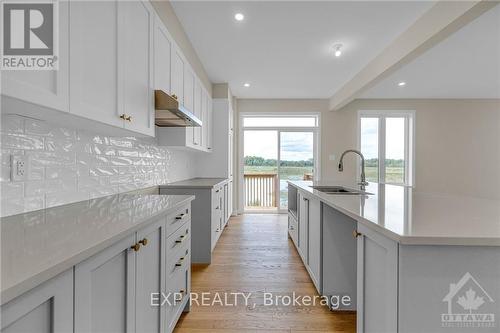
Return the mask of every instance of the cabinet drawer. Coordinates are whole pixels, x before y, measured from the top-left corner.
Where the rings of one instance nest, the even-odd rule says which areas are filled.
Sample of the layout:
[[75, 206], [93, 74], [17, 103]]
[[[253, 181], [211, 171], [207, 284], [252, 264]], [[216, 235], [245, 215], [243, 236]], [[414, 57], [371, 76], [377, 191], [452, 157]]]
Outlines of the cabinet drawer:
[[168, 237], [170, 235], [178, 229], [183, 223], [184, 222], [190, 220], [191, 216], [191, 209], [190, 204], [189, 204], [175, 210], [173, 213], [168, 215], [167, 218], [167, 233]]
[[166, 271], [167, 279], [171, 278], [171, 276], [176, 274], [180, 271], [187, 270], [190, 266], [190, 240], [187, 240], [183, 245], [183, 246], [178, 249], [173, 253], [167, 257]]
[[189, 288], [189, 269], [182, 269], [177, 272], [167, 279], [167, 290], [166, 295], [168, 295], [170, 304], [166, 303], [166, 320], [167, 332], [173, 332], [175, 326], [178, 319], [189, 296], [190, 289]]
[[190, 244], [191, 228], [191, 222], [187, 221], [171, 235], [167, 237], [166, 244], [167, 257], [173, 255], [178, 249], [183, 247], [186, 244]]

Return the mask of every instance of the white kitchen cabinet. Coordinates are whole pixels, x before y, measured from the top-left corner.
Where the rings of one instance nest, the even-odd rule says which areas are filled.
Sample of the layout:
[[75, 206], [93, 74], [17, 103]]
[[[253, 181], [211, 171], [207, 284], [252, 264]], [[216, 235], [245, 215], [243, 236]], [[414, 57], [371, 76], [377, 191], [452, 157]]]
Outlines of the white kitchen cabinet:
[[319, 200], [310, 197], [308, 211], [309, 214], [308, 219], [308, 235], [307, 268], [314, 285], [319, 292], [321, 292], [321, 261], [322, 257], [321, 250], [321, 204]]
[[130, 248], [136, 243], [134, 233], [98, 254], [75, 266], [75, 328], [74, 333], [99, 332], [135, 332], [135, 306], [136, 302], [135, 283], [135, 251]]
[[172, 39], [169, 33], [160, 18], [156, 16], [155, 20], [154, 39], [154, 71], [155, 89], [162, 90], [167, 93], [171, 94], [171, 58], [173, 46]]
[[184, 85], [185, 65], [185, 61], [181, 51], [175, 44], [172, 50], [171, 61], [171, 88], [172, 96], [176, 97], [180, 104], [180, 105], [184, 105], [184, 91], [185, 83]]
[[151, 306], [151, 293], [160, 293], [166, 289], [165, 269], [166, 257], [165, 241], [166, 239], [166, 228], [164, 219], [161, 220], [137, 232], [136, 240], [141, 246], [136, 255], [136, 322], [137, 332], [163, 332], [164, 318], [164, 312], [160, 306]]
[[57, 1], [59, 8], [59, 53], [58, 57], [59, 65], [59, 70], [8, 70], [2, 71], [1, 80], [2, 94], [7, 96], [38, 105], [64, 112], [69, 112], [69, 93], [68, 89], [69, 83], [69, 60], [68, 56], [69, 38], [69, 26], [68, 1]]
[[398, 243], [389, 239], [359, 223], [357, 229], [358, 234], [357, 241], [357, 328], [358, 332], [398, 332]]
[[[203, 97], [202, 92], [203, 92], [201, 83], [197, 78], [194, 83], [194, 100], [192, 112], [200, 119], [203, 121], [202, 99]], [[204, 123], [202, 127], [193, 127], [193, 145], [203, 147], [202, 137], [201, 133], [204, 126]]]
[[[70, 107], [71, 113], [118, 127], [124, 127], [124, 120], [120, 118], [121, 107], [118, 96], [118, 68], [116, 64], [118, 57], [118, 1], [101, 1], [97, 2], [77, 1], [68, 3], [70, 15], [70, 38], [72, 42], [70, 46], [70, 73]], [[88, 24], [90, 16], [93, 24]]]
[[298, 227], [298, 252], [301, 257], [303, 262], [307, 265], [308, 251], [308, 240], [309, 222], [309, 218], [310, 198], [306, 197], [301, 193], [299, 193], [299, 202], [300, 208], [299, 206]]
[[24, 294], [1, 306], [1, 333], [64, 333], [73, 331], [73, 269], [66, 271]]
[[296, 248], [298, 248], [298, 224], [296, 219], [292, 214], [288, 214], [288, 233], [290, 237]]
[[[233, 131], [231, 127], [233, 112], [231, 105], [228, 99], [214, 99], [211, 104], [213, 104], [213, 112], [210, 111], [211, 109], [209, 104], [209, 119], [207, 145], [212, 153], [199, 157], [199, 164], [204, 166], [198, 170], [199, 177], [204, 177], [227, 178], [232, 181], [233, 175], [233, 168], [234, 164], [233, 155]], [[213, 134], [213, 140], [211, 139]]]
[[119, 10], [118, 24], [119, 38], [118, 42], [119, 48], [118, 60], [119, 72], [119, 102], [124, 104], [120, 107], [125, 115], [124, 127], [129, 130], [150, 136], [155, 136], [154, 118], [153, 73], [153, 46], [154, 10], [148, 1], [121, 1], [118, 6]]
[[204, 140], [204, 145], [208, 151], [212, 151], [212, 144], [213, 134], [212, 130], [213, 126], [213, 119], [212, 100], [207, 91], [204, 91], [204, 106], [203, 108], [205, 112], [205, 116], [203, 120]]

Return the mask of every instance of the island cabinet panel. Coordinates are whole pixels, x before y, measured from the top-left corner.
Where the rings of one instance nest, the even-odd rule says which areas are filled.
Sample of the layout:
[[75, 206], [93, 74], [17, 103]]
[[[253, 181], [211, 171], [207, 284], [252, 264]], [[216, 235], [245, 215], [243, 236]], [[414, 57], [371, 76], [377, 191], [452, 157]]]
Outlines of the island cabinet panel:
[[71, 269], [31, 290], [25, 294], [1, 306], [1, 333], [24, 333], [28, 332], [47, 333], [64, 333], [73, 331], [73, 269]]
[[300, 256], [305, 264], [307, 264], [308, 250], [308, 237], [309, 221], [309, 217], [310, 199], [299, 192], [299, 211], [298, 216], [299, 214], [298, 223], [298, 251]]
[[398, 243], [385, 237], [360, 223], [359, 222], [357, 232], [361, 233], [357, 238], [357, 328], [358, 332], [398, 332]]
[[356, 263], [357, 257], [356, 252], [356, 239], [353, 235], [353, 231], [356, 229], [357, 223], [354, 219], [328, 206], [323, 206], [322, 213], [322, 294], [329, 297], [332, 296], [341, 297], [348, 296], [351, 300], [339, 305], [337, 310], [355, 310], [357, 293], [356, 288]]
[[166, 242], [166, 231], [164, 219], [160, 221], [138, 232], [137, 233], [137, 241], [141, 246], [136, 255], [136, 267], [137, 271], [136, 276], [136, 322], [137, 332], [163, 332], [164, 318], [163, 312], [161, 306], [151, 306], [151, 295], [160, 293], [166, 289], [166, 282], [165, 278], [166, 272], [165, 268], [166, 260], [165, 244]]
[[309, 211], [308, 224], [309, 228], [308, 233], [308, 247], [307, 268], [314, 285], [319, 293], [321, 293], [321, 219], [321, 205], [320, 201], [313, 198], [309, 199]]
[[98, 254], [75, 266], [75, 333], [100, 332], [135, 332], [135, 306], [136, 302], [135, 285], [135, 251], [130, 248], [136, 243], [134, 234], [111, 246]]

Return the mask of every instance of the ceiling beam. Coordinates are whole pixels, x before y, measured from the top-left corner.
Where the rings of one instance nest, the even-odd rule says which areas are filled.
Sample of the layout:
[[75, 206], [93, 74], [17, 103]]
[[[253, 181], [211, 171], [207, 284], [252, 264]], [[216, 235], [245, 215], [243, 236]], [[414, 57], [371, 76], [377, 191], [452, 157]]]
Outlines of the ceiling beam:
[[419, 56], [455, 32], [499, 3], [498, 1], [481, 0], [483, 1], [440, 1], [427, 11], [421, 17], [351, 79], [338, 90], [330, 99], [330, 110], [338, 110], [358, 97], [366, 90], [401, 67]]

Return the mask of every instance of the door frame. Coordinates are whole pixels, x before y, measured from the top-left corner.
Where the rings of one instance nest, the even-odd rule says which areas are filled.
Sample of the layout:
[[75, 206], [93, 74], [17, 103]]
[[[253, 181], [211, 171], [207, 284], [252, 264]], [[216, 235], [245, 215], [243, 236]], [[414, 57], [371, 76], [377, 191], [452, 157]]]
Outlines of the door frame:
[[[321, 113], [317, 112], [290, 112], [286, 113], [282, 112], [278, 113], [274, 112], [240, 112], [238, 115], [238, 168], [237, 173], [239, 185], [238, 188], [238, 213], [246, 213], [244, 206], [244, 130], [260, 130], [277, 131], [277, 159], [278, 163], [277, 167], [278, 179], [280, 169], [279, 164], [281, 152], [280, 145], [280, 132], [313, 132], [313, 157], [314, 161], [313, 176], [314, 181], [319, 181], [321, 173]], [[243, 127], [243, 119], [248, 116], [261, 117], [281, 117], [285, 118], [290, 117], [308, 117], [315, 116], [317, 119], [317, 127], [281, 127], [277, 126], [269, 127]], [[264, 210], [252, 210], [251, 213], [262, 213], [273, 214], [278, 213], [283, 214], [287, 213], [287, 209], [283, 209], [279, 207], [276, 211]]]

